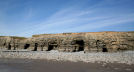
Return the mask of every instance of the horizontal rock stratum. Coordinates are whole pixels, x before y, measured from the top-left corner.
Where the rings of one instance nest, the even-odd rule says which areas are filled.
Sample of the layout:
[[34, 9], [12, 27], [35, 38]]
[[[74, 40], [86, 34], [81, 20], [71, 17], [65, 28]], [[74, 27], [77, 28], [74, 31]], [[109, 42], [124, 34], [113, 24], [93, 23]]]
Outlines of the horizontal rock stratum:
[[64, 52], [75, 52], [79, 51], [90, 52], [94, 51], [97, 52], [113, 52], [123, 50], [134, 50], [134, 33], [133, 31], [131, 32], [92, 32], [74, 33], [67, 33], [53, 34], [49, 34], [33, 35], [32, 37], [28, 38], [23, 37], [7, 36], [0, 36], [0, 49], [3, 50], [21, 50], [25, 49], [31, 51], [35, 51], [39, 50], [44, 51], [56, 50]]

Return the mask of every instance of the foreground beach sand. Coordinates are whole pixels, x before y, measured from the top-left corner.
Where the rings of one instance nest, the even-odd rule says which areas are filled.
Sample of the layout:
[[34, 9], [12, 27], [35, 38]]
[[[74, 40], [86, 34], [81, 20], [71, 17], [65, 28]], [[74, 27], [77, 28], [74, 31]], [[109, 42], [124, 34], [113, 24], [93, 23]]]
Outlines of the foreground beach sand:
[[54, 51], [47, 51], [49, 52], [43, 51], [35, 51], [37, 52], [31, 51], [1, 51], [0, 54], [0, 72], [134, 72], [134, 51], [115, 52], [111, 53], [105, 52], [107, 53], [98, 52], [94, 52], [88, 53], [80, 52], [70, 53]]
[[91, 63], [99, 62], [114, 63], [121, 63], [130, 64], [128, 65], [134, 64], [134, 51], [130, 51], [118, 52], [111, 52], [113, 53], [107, 52], [96, 52], [84, 53], [83, 51], [79, 52], [59, 52], [55, 50], [51, 50], [53, 51], [1, 51], [0, 54], [0, 58], [15, 58], [30, 59], [43, 59], [50, 60], [63, 61], [67, 61], [78, 62], [80, 61], [88, 63], [88, 62]]
[[6, 59], [2, 58], [4, 59], [0, 59], [0, 72], [134, 72], [134, 64], [130, 65], [126, 64], [114, 63], [101, 63], [103, 62], [97, 63], [90, 63], [78, 62], [62, 61], [56, 61], [41, 59], [14, 59], [10, 58]]

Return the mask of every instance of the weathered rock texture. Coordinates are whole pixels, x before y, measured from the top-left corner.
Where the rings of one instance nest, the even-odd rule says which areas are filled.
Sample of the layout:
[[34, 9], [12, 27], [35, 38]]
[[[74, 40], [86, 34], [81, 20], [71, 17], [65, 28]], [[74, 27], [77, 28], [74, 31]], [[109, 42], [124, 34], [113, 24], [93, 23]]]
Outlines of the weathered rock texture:
[[86, 33], [70, 33], [52, 34], [48, 34], [34, 35], [30, 38], [19, 37], [9, 36], [0, 36], [0, 47], [2, 51], [2, 49], [11, 50], [21, 50], [23, 49], [36, 51], [39, 50], [44, 51], [42, 50], [48, 51], [52, 50], [56, 50], [64, 52], [75, 52], [79, 51], [90, 52], [94, 51], [99, 52], [99, 51], [106, 52], [110, 52], [124, 50], [133, 50], [134, 48], [134, 32], [88, 32]]

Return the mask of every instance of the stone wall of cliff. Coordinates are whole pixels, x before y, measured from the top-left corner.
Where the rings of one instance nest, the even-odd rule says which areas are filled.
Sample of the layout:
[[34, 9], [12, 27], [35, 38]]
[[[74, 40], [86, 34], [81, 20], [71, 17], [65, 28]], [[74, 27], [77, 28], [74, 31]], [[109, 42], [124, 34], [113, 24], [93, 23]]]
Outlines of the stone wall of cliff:
[[79, 51], [90, 52], [94, 51], [99, 52], [108, 52], [126, 50], [133, 50], [134, 48], [134, 32], [87, 32], [85, 33], [70, 33], [52, 34], [48, 34], [34, 35], [30, 38], [19, 37], [9, 36], [0, 36], [0, 49], [3, 50], [23, 50], [23, 49], [36, 51], [39, 50], [44, 51], [42, 50], [48, 51], [52, 50], [56, 50], [64, 52], [75, 52]]

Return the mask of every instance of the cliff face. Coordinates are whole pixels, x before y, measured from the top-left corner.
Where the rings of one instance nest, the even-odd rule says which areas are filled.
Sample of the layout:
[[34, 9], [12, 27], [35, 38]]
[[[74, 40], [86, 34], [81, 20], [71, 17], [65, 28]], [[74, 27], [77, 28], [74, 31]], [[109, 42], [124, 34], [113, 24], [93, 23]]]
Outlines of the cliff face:
[[70, 33], [54, 34], [50, 34], [34, 35], [30, 38], [19, 37], [1, 36], [0, 37], [0, 47], [1, 49], [14, 50], [20, 50], [24, 49], [36, 51], [39, 50], [43, 51], [44, 50], [46, 51], [55, 50], [69, 52], [83, 51], [87, 52], [94, 51], [100, 52], [98, 51], [107, 52], [123, 50], [130, 50], [134, 49], [134, 32], [88, 32], [86, 33]]

